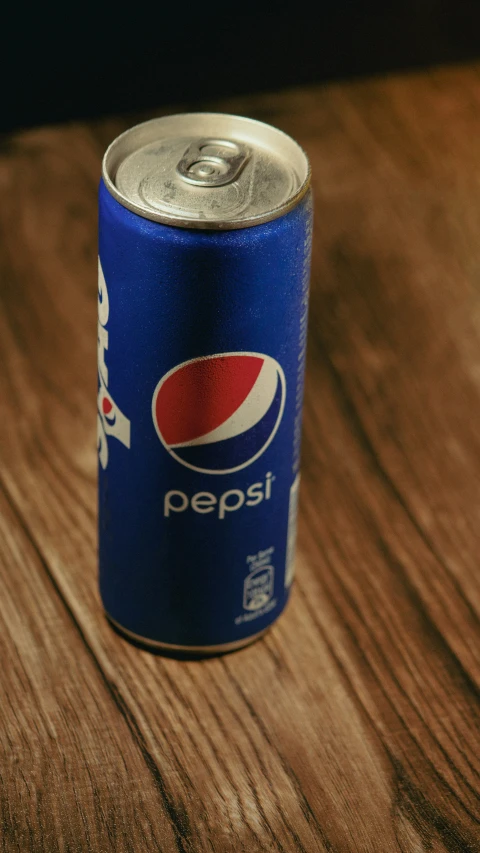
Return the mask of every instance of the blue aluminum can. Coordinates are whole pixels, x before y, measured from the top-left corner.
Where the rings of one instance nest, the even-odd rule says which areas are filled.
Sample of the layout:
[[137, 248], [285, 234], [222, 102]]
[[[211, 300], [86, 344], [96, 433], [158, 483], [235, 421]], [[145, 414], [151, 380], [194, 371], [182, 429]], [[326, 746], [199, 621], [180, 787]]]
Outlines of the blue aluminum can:
[[310, 172], [306, 155], [290, 137], [264, 123], [220, 114], [186, 114], [161, 118], [133, 128], [114, 141], [105, 155], [100, 190], [98, 340], [99, 558], [101, 595], [107, 616], [127, 637], [164, 651], [207, 654], [234, 650], [261, 635], [285, 608], [293, 578], [312, 225]]

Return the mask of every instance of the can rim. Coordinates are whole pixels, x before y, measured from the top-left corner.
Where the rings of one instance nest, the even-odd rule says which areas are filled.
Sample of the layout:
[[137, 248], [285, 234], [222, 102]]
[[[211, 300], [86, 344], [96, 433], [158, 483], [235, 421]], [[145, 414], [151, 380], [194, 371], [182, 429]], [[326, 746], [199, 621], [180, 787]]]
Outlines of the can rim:
[[[102, 162], [102, 178], [109, 193], [124, 207], [143, 218], [170, 226], [200, 230], [236, 230], [253, 226], [277, 219], [296, 207], [308, 191], [311, 181], [311, 166], [307, 155], [302, 146], [288, 134], [276, 127], [255, 119], [228, 113], [196, 112], [194, 113], [175, 113], [154, 118], [138, 124], [126, 130], [112, 141], [105, 152]], [[199, 117], [219, 117], [241, 121], [254, 127], [267, 128], [296, 147], [303, 158], [306, 167], [304, 180], [300, 183], [299, 188], [281, 204], [265, 212], [242, 219], [204, 221], [192, 218], [170, 216], [160, 211], [147, 210], [131, 200], [118, 190], [115, 183], [115, 175], [120, 164], [119, 155], [124, 144], [130, 137], [141, 134], [164, 119], [182, 117], [189, 116], [194, 120]]]
[[254, 643], [266, 634], [268, 630], [272, 627], [272, 623], [268, 625], [260, 631], [239, 640], [221, 644], [209, 645], [190, 645], [174, 644], [151, 639], [138, 634], [128, 629], [116, 620], [105, 610], [105, 616], [115, 629], [126, 638], [147, 648], [161, 652], [172, 654], [189, 654], [201, 656], [213, 656], [220, 655], [239, 650]]

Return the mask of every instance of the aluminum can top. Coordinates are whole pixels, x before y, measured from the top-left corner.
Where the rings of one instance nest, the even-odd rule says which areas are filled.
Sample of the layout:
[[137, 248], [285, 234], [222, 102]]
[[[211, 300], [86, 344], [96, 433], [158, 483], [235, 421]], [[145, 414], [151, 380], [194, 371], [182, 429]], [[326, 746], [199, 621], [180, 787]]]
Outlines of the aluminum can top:
[[306, 154], [292, 138], [278, 129], [257, 120], [227, 114], [205, 113], [186, 113], [157, 118], [131, 128], [115, 139], [105, 153], [102, 171], [104, 181], [110, 193], [119, 203], [142, 217], [169, 225], [186, 228], [228, 230], [248, 227], [280, 217], [295, 206], [307, 192], [310, 182], [310, 167]]

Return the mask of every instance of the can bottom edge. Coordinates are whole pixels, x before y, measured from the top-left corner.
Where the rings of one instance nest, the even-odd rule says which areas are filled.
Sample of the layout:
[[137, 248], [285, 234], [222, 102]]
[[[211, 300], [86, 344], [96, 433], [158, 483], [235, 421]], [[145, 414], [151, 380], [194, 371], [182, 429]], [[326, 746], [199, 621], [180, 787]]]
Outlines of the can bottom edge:
[[203, 657], [226, 654], [243, 648], [255, 642], [263, 636], [264, 636], [271, 626], [269, 625], [261, 631], [248, 637], [229, 643], [215, 645], [197, 646], [171, 644], [146, 638], [131, 631], [120, 624], [106, 611], [104, 611], [107, 619], [116, 632], [126, 639], [143, 648], [151, 652], [173, 657]]

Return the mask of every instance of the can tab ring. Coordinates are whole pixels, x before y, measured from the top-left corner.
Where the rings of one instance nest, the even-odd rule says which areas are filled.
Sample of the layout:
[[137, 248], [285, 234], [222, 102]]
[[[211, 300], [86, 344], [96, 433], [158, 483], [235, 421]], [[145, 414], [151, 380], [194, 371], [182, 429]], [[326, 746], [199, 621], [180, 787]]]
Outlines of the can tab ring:
[[212, 188], [226, 185], [233, 182], [238, 176], [246, 164], [250, 156], [250, 150], [245, 144], [217, 138], [201, 138], [191, 143], [184, 153], [176, 168], [178, 175], [185, 181], [193, 185]]

